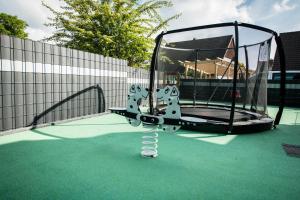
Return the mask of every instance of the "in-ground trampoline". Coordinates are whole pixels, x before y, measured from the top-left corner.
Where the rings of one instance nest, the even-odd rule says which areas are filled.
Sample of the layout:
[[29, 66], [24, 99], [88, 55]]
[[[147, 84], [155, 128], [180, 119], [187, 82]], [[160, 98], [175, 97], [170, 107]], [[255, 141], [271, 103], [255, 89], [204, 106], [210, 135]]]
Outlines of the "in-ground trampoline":
[[[284, 53], [279, 35], [274, 31], [263, 27], [250, 24], [233, 22], [208, 25], [174, 30], [163, 32], [157, 36], [150, 69], [149, 102], [151, 115], [162, 115], [167, 105], [165, 101], [158, 101], [155, 96], [157, 88], [162, 88], [168, 85], [177, 85], [180, 94], [181, 119], [190, 123], [177, 122], [182, 128], [199, 131], [234, 133], [238, 134], [268, 130], [277, 125], [280, 120], [284, 105], [285, 83], [285, 66]], [[267, 111], [268, 70], [273, 66], [269, 56], [274, 55], [275, 48], [271, 46], [277, 46], [277, 52], [280, 58], [281, 76], [279, 99], [279, 108], [275, 119], [270, 118]]]

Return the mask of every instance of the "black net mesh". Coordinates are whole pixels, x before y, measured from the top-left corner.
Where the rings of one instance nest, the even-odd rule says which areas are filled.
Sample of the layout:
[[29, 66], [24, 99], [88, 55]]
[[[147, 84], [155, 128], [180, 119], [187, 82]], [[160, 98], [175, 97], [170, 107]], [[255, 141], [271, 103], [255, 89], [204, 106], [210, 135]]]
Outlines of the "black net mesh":
[[257, 63], [256, 68], [251, 71], [249, 75], [248, 82], [247, 93], [246, 102], [246, 106], [252, 110], [257, 112], [266, 114], [267, 112], [267, 90], [268, 70], [269, 66], [270, 54], [271, 41], [269, 40], [258, 45], [259, 53], [257, 57]]
[[[168, 42], [168, 38], [163, 38], [162, 42], [159, 48], [156, 65], [156, 82], [155, 87], [160, 88], [170, 85], [175, 85], [179, 88], [180, 94], [180, 105], [189, 105], [188, 109], [182, 110], [182, 113], [187, 112], [204, 117], [213, 115], [215, 118], [222, 118], [222, 121], [228, 121], [230, 117], [230, 111], [233, 99], [234, 97], [236, 101], [236, 110], [234, 120], [246, 120], [251, 118], [251, 116], [240, 116], [239, 110], [249, 110], [256, 113], [263, 114], [267, 114], [267, 82], [270, 56], [271, 38], [255, 44], [239, 46], [239, 62], [235, 64], [235, 42], [234, 33], [226, 31], [227, 35], [220, 35], [209, 37], [206, 36], [198, 39], [187, 39], [183, 40], [180, 36], [174, 36]], [[235, 65], [237, 68], [236, 91], [233, 89]], [[206, 109], [209, 107], [223, 108], [214, 112]], [[156, 108], [158, 109], [163, 106], [165, 102], [156, 102]]]

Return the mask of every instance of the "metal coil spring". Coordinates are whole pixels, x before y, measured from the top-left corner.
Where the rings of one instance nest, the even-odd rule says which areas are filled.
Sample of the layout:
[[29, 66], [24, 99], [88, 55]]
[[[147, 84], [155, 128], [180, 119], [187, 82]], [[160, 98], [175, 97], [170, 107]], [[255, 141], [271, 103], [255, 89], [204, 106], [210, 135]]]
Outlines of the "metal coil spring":
[[157, 152], [158, 144], [158, 126], [156, 125], [144, 125], [144, 127], [149, 128], [151, 129], [144, 132], [145, 135], [142, 138], [142, 146], [141, 155], [144, 157], [151, 157], [153, 158], [158, 156], [158, 150]]

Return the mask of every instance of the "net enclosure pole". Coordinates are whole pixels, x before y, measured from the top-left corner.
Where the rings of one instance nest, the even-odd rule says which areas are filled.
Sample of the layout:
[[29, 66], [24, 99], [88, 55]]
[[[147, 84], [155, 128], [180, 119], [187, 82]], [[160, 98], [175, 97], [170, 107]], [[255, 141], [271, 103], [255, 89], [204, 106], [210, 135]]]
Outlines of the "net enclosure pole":
[[155, 79], [155, 69], [157, 61], [158, 52], [164, 33], [163, 31], [162, 33], [157, 36], [155, 40], [156, 41], [156, 45], [154, 49], [154, 51], [152, 55], [151, 61], [150, 72], [150, 78], [149, 95], [149, 101], [150, 113], [152, 116], [154, 111], [153, 106], [153, 91]]
[[286, 90], [285, 92], [286, 76], [286, 64], [285, 55], [281, 38], [277, 34], [273, 34], [275, 35], [275, 40], [277, 45], [277, 49], [279, 54], [280, 64], [280, 97], [279, 108], [274, 122], [274, 126], [278, 125], [280, 121], [285, 103], [285, 98]]
[[239, 43], [239, 39], [238, 24], [236, 20], [234, 24], [235, 36], [235, 49], [234, 66], [234, 73], [233, 80], [232, 97], [232, 102], [230, 114], [229, 128], [228, 133], [230, 133], [232, 132], [234, 117], [235, 108], [236, 100], [236, 90], [237, 80], [238, 62], [238, 57]]
[[196, 94], [197, 96], [196, 91], [196, 84], [197, 68], [198, 54], [198, 50], [195, 50], [195, 62], [194, 71], [194, 75], [193, 90], [193, 104], [195, 107], [196, 103]]
[[249, 73], [248, 75], [249, 69], [248, 53], [247, 47], [245, 46], [244, 45], [245, 59], [245, 65], [246, 69], [245, 74], [246, 72], [245, 77], [245, 81], [244, 96], [244, 100], [243, 109], [245, 109], [246, 105], [246, 103], [248, 95], [248, 83]]

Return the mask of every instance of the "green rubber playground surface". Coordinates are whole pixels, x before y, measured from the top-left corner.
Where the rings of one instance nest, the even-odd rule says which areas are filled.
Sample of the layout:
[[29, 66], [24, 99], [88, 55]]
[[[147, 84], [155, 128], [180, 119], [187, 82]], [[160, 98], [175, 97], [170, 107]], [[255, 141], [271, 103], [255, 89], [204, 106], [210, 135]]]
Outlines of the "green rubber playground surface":
[[[111, 114], [41, 128], [31, 131], [25, 131], [0, 137], [0, 199], [52, 199], [66, 200], [71, 199], [119, 199], [152, 199], [255, 199], [279, 199], [300, 200], [300, 158], [287, 156], [282, 147], [282, 143], [300, 145], [300, 115], [296, 122], [296, 113], [299, 109], [286, 108], [284, 112], [282, 123], [277, 129], [261, 133], [244, 135], [231, 135], [203, 134], [181, 130], [174, 134], [159, 133], [159, 156], [153, 160], [140, 157], [141, 138], [145, 130], [141, 127], [135, 128], [130, 126], [123, 117]], [[276, 108], [270, 108], [271, 116], [276, 112]]]

